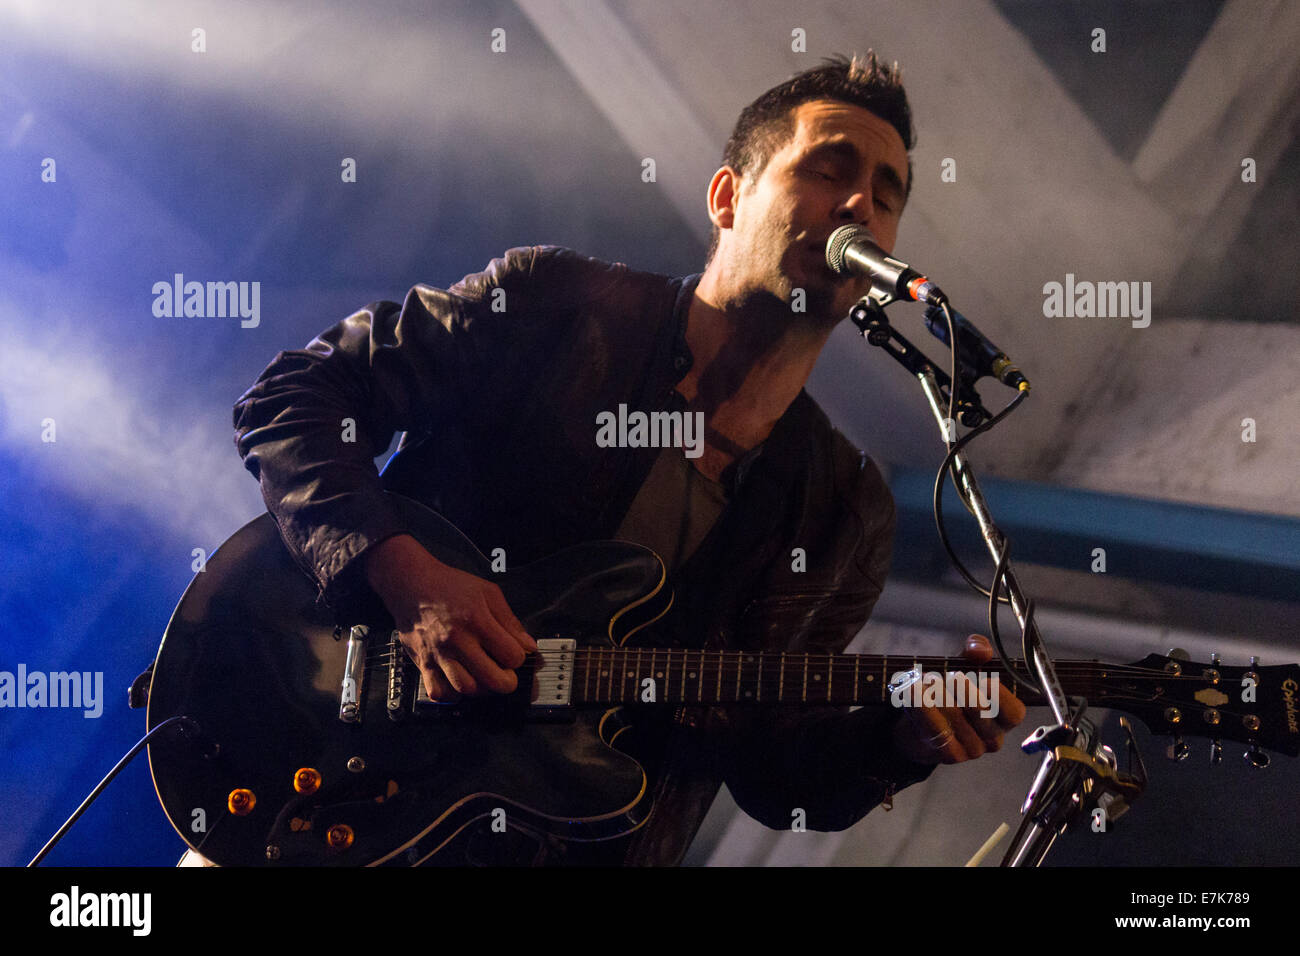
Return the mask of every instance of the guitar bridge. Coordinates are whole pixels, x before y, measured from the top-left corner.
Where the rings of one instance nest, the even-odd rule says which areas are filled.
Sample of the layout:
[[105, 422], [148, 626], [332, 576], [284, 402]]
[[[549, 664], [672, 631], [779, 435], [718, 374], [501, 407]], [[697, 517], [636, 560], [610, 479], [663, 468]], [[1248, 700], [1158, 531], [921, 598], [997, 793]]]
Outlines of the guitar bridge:
[[390, 635], [388, 655], [388, 677], [386, 703], [386, 712], [391, 720], [400, 722], [406, 715], [406, 693], [408, 661], [397, 630], [393, 630]]

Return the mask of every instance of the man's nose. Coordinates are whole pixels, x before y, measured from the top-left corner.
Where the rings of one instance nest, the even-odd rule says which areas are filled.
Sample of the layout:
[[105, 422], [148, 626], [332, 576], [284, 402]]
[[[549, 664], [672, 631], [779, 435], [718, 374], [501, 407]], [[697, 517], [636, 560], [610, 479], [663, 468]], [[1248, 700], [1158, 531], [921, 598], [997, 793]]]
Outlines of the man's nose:
[[837, 211], [838, 217], [846, 222], [854, 222], [869, 226], [869, 220], [873, 206], [871, 194], [867, 191], [858, 191], [847, 198]]

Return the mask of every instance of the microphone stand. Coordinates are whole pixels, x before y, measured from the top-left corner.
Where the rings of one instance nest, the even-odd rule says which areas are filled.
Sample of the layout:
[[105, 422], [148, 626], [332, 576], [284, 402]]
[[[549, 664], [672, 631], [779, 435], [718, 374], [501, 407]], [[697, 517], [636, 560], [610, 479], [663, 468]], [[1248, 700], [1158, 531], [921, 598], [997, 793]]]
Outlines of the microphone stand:
[[[1129, 737], [1129, 760], [1137, 759], [1138, 773], [1118, 773], [1113, 752], [1102, 744], [1092, 722], [1083, 718], [1087, 702], [1077, 697], [1077, 707], [1071, 710], [1009, 558], [1004, 557], [1008, 541], [996, 526], [970, 466], [959, 452], [952, 461], [958, 488], [969, 511], [974, 515], [993, 561], [1006, 566], [1003, 578], [1010, 605], [1022, 632], [1027, 665], [1032, 669], [1054, 722], [1039, 727], [1020, 745], [1023, 752], [1045, 754], [1021, 811], [1024, 817], [1001, 866], [1039, 866], [1055, 840], [1083, 812], [1094, 812], [1099, 806], [1110, 820], [1119, 817], [1145, 786], [1146, 776], [1130, 725], [1122, 720]], [[947, 419], [947, 394], [951, 394], [952, 380], [889, 323], [883, 309], [897, 299], [891, 292], [875, 287], [853, 307], [848, 315], [870, 344], [884, 349], [918, 379], [947, 445], [955, 441], [955, 426]], [[972, 385], [977, 375], [957, 349], [958, 381], [955, 405], [964, 426], [974, 427], [991, 418]]]

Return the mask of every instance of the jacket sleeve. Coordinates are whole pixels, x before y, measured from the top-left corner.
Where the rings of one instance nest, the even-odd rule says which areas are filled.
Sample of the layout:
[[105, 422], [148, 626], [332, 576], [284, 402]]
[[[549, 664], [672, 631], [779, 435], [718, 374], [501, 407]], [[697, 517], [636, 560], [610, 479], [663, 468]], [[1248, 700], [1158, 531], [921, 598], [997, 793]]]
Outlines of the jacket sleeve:
[[[896, 791], [927, 778], [935, 766], [915, 763], [897, 753], [892, 743], [893, 726], [903, 715], [893, 708], [870, 705], [858, 709], [819, 707], [734, 708], [729, 711], [723, 753], [725, 782], [740, 807], [750, 816], [772, 829], [789, 829], [800, 811], [809, 830], [834, 831], [850, 827]], [[853, 524], [861, 531], [852, 567], [845, 574], [857, 583], [842, 590], [853, 597], [814, 608], [798, 649], [816, 653], [841, 653], [867, 620], [879, 596], [891, 563], [896, 514], [893, 498], [875, 466], [866, 458], [854, 487], [850, 512], [840, 526]]]
[[[248, 471], [259, 480], [263, 498], [293, 556], [317, 582], [320, 602], [335, 610], [349, 606], [363, 584], [359, 560], [373, 545], [407, 530], [384, 494], [374, 461], [398, 431], [421, 431], [439, 416], [490, 415], [499, 392], [492, 383], [519, 371], [512, 366], [525, 358], [529, 319], [509, 320], [506, 315], [528, 314], [526, 282], [543, 263], [563, 251], [555, 247], [512, 248], [481, 273], [468, 276], [445, 291], [421, 284], [411, 289], [402, 305], [377, 301], [320, 334], [303, 349], [280, 352], [233, 408], [234, 441]], [[493, 307], [505, 298], [494, 291], [509, 290], [510, 312]], [[476, 397], [471, 409], [465, 398]]]

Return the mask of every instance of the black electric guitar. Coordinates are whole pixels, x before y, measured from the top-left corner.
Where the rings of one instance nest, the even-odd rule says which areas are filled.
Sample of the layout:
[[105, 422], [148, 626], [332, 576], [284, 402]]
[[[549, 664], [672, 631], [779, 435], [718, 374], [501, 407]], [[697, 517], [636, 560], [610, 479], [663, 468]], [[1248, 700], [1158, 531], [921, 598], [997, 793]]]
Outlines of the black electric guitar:
[[[476, 820], [500, 814], [517, 826], [569, 840], [608, 840], [638, 828], [650, 812], [645, 775], [637, 761], [610, 745], [623, 724], [620, 704], [879, 705], [889, 700], [888, 681], [899, 670], [970, 670], [963, 659], [663, 649], [639, 646], [632, 636], [665, 614], [672, 603], [657, 554], [621, 541], [584, 544], [502, 574], [450, 523], [415, 501], [393, 496], [411, 533], [442, 562], [497, 582], [539, 649], [520, 670], [517, 693], [450, 703], [432, 703], [392, 632], [393, 623], [380, 606], [346, 631], [315, 604], [316, 586], [288, 553], [270, 514], [252, 521], [220, 546], [184, 593], [167, 627], [154, 667], [147, 714], [148, 727], [184, 714], [197, 722], [198, 734], [161, 734], [148, 747], [155, 788], [167, 816], [186, 843], [217, 865], [413, 865], [430, 859]], [[1154, 731], [1233, 740], [1295, 756], [1300, 750], [1297, 722], [1297, 665], [1246, 668], [1200, 664], [1153, 655], [1129, 666], [1066, 660], [1056, 666], [1066, 693], [1137, 715]], [[1254, 681], [1254, 700], [1243, 702], [1243, 677]]]

